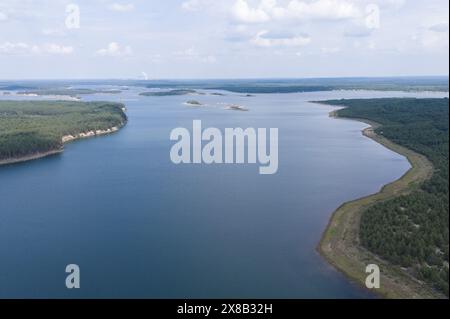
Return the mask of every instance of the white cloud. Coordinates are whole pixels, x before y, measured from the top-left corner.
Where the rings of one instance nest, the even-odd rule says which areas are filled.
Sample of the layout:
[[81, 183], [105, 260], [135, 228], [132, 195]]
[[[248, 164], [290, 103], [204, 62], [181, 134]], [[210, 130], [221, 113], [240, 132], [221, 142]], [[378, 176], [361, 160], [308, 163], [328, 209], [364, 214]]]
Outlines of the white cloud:
[[421, 48], [429, 52], [442, 52], [440, 53], [446, 52], [448, 57], [449, 41], [448, 33], [443, 30], [442, 25], [437, 28], [439, 31], [434, 30], [431, 28], [426, 28], [412, 35], [411, 39], [416, 45], [415, 49]]
[[180, 6], [182, 10], [187, 11], [193, 12], [200, 11], [204, 11], [206, 15], [216, 14], [222, 16], [230, 10], [230, 2], [234, 0], [183, 0]]
[[0, 54], [15, 55], [21, 55], [26, 54], [31, 52], [31, 47], [27, 44], [22, 42], [14, 43], [8, 42], [4, 42], [6, 43], [0, 44]]
[[407, 1], [405, 0], [378, 0], [376, 3], [382, 7], [388, 9], [392, 9], [390, 8], [397, 10], [401, 8], [405, 5]]
[[114, 3], [109, 6], [109, 8], [110, 10], [120, 12], [129, 12], [134, 10], [135, 8], [134, 4], [131, 3], [127, 4]]
[[258, 5], [254, 8], [250, 6], [247, 0], [237, 0], [234, 4], [231, 11], [233, 16], [237, 21], [245, 23], [261, 23], [276, 20], [292, 19], [303, 20], [311, 20], [316, 19], [331, 20], [350, 19], [363, 17], [364, 13], [361, 7], [357, 3], [344, 0], [317, 0], [311, 1], [291, 0], [283, 5], [279, 5], [277, 0], [260, 0]]
[[377, 48], [377, 46], [376, 42], [371, 40], [371, 41], [368, 42], [368, 46], [367, 44], [368, 49], [373, 50]]
[[194, 48], [189, 48], [185, 50], [177, 51], [173, 52], [173, 56], [174, 55], [178, 57], [193, 57], [198, 55], [198, 54]]
[[122, 47], [119, 43], [115, 42], [110, 42], [106, 48], [103, 48], [96, 51], [96, 55], [101, 56], [109, 56], [113, 57], [128, 56], [132, 55], [132, 50], [130, 46], [128, 46]]
[[322, 49], [321, 47], [321, 52], [325, 54], [332, 54], [337, 53], [341, 51], [339, 47], [323, 47]]
[[374, 31], [374, 29], [368, 28], [364, 26], [356, 26], [348, 28], [344, 33], [344, 36], [347, 37], [354, 37], [359, 38], [371, 36]]
[[184, 1], [181, 5], [182, 9], [189, 11], [196, 11], [200, 10], [203, 6], [204, 2], [201, 0], [187, 0], [189, 1]]
[[294, 47], [303, 46], [308, 44], [312, 41], [309, 36], [303, 35], [291, 37], [276, 37], [276, 38], [268, 36], [270, 32], [263, 30], [258, 33], [251, 41], [254, 45], [262, 47], [270, 47], [281, 46]]
[[449, 28], [449, 23], [447, 22], [441, 22], [443, 23], [438, 23], [433, 25], [429, 27], [429, 30], [436, 32], [448, 32]]
[[287, 9], [287, 14], [295, 18], [302, 19], [317, 19], [334, 20], [356, 18], [361, 17], [363, 14], [360, 8], [353, 3], [348, 1], [338, 0], [319, 0], [310, 2], [295, 0], [289, 2]]
[[237, 0], [232, 8], [232, 13], [235, 18], [239, 21], [245, 23], [255, 23], [266, 22], [271, 19], [270, 15], [260, 6], [257, 8], [251, 8], [246, 0]]
[[207, 55], [199, 53], [195, 48], [192, 47], [185, 50], [177, 51], [173, 52], [173, 54], [176, 58], [184, 60], [195, 61], [205, 63], [214, 63], [218, 60], [217, 59], [214, 55]]
[[59, 29], [56, 29], [46, 28], [42, 30], [42, 34], [46, 36], [65, 36], [66, 34], [63, 30]]
[[146, 57], [146, 61], [147, 60], [152, 63], [157, 64], [162, 62], [163, 60], [163, 55], [162, 55], [158, 53], [154, 53], [156, 54], [151, 54]]
[[[113, 76], [134, 76], [141, 71], [140, 65], [152, 65], [151, 77], [209, 76], [213, 77], [294, 76], [300, 71], [292, 69], [292, 60], [302, 62], [302, 75], [347, 75], [349, 68], [362, 75], [379, 75], [444, 73], [448, 66], [448, 0], [442, 0], [238, 0], [182, 0], [174, 1], [99, 0], [87, 1], [82, 12], [83, 27], [75, 32], [64, 28], [64, 1], [0, 0], [0, 41], [0, 73], [5, 76], [25, 76], [27, 71], [17, 71], [23, 56], [36, 66], [28, 76], [49, 77], [67, 74], [104, 77]], [[367, 5], [372, 3], [380, 6], [380, 28], [367, 27]], [[70, 59], [72, 63], [62, 64], [59, 68], [42, 69], [37, 66], [46, 57], [57, 60]], [[91, 58], [105, 60], [90, 69]], [[275, 58], [276, 51], [284, 54], [282, 58]], [[359, 69], [362, 60], [370, 62]], [[333, 54], [334, 48], [341, 48], [341, 52]], [[43, 45], [52, 42], [61, 46]], [[117, 63], [119, 59], [130, 63]], [[132, 12], [116, 12], [130, 10], [134, 7]], [[270, 31], [261, 34], [261, 29]], [[115, 40], [118, 44], [108, 45]], [[73, 49], [62, 47], [72, 45]], [[177, 55], [174, 50], [182, 50]]]
[[6, 15], [7, 14], [0, 11], [0, 21], [6, 21], [8, 18], [8, 16]]
[[64, 46], [56, 44], [45, 44], [41, 49], [43, 52], [51, 54], [65, 55], [72, 54], [74, 50], [73, 47], [69, 46]]
[[207, 55], [207, 56], [201, 58], [201, 61], [207, 63], [213, 63], [217, 62], [217, 58], [215, 56], [211, 55]]
[[426, 32], [422, 34], [421, 34], [418, 39], [419, 41], [426, 50], [439, 51], [446, 50], [448, 53], [449, 44], [449, 40], [448, 36], [441, 32]]
[[6, 42], [0, 45], [0, 54], [11, 55], [43, 55], [47, 54], [54, 55], [68, 55], [74, 53], [74, 48], [70, 46], [65, 46], [57, 44], [52, 43], [40, 45], [32, 45], [22, 42], [13, 43], [11, 42]]

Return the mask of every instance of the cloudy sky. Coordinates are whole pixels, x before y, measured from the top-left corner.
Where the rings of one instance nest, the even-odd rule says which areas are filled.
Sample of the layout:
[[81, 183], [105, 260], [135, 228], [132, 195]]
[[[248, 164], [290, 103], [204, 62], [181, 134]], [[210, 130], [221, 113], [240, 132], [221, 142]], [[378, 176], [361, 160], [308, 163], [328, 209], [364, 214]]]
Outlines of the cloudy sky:
[[431, 75], [448, 75], [449, 41], [449, 0], [164, 0], [71, 0], [0, 0], [0, 79], [75, 78], [220, 78], [362, 76]]

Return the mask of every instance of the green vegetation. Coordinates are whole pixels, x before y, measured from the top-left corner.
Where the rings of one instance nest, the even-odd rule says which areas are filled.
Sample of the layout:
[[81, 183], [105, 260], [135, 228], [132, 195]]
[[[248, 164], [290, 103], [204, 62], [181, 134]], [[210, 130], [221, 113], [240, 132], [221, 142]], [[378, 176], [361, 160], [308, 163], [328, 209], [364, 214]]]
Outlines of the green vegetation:
[[336, 88], [332, 86], [316, 85], [265, 85], [235, 86], [231, 85], [229, 86], [214, 87], [211, 89], [229, 91], [235, 93], [263, 94], [292, 93], [314, 92], [323, 91], [331, 91]]
[[196, 100], [190, 100], [185, 103], [191, 105], [196, 106], [202, 106], [203, 104]]
[[449, 154], [449, 106], [448, 99], [392, 99], [344, 100], [325, 101], [326, 104], [348, 107], [337, 111], [337, 116], [374, 121], [382, 125], [374, 129], [377, 134], [427, 157], [434, 166], [434, 172], [431, 178], [416, 186], [407, 194], [383, 201], [370, 206], [362, 212], [359, 235], [361, 244], [369, 250], [394, 264], [407, 269], [408, 273], [421, 280], [425, 281], [448, 296], [449, 282], [449, 210], [448, 174]]
[[18, 94], [25, 95], [29, 94], [42, 95], [54, 95], [69, 96], [76, 97], [77, 95], [96, 94], [117, 94], [122, 92], [116, 89], [100, 89], [96, 90], [92, 89], [83, 89], [85, 88], [75, 89], [63, 88], [61, 89], [41, 89], [35, 90], [19, 91]]
[[11, 84], [11, 85], [0, 86], [0, 90], [16, 91], [17, 90], [31, 90], [38, 89], [35, 87], [27, 86]]
[[419, 91], [448, 91], [448, 86], [440, 85], [410, 85], [378, 84], [379, 85], [371, 84], [348, 84], [326, 85], [311, 85], [307, 84], [303, 85], [287, 84], [261, 84], [257, 85], [244, 85], [236, 86], [232, 85], [208, 88], [208, 89], [221, 90], [237, 93], [266, 94], [298, 93], [326, 91], [343, 90], [364, 90], [387, 91], [412, 91], [410, 92]]
[[146, 92], [140, 93], [140, 95], [145, 96], [155, 96], [159, 97], [166, 96], [175, 96], [182, 95], [193, 94], [197, 92], [195, 90], [183, 89], [176, 89], [174, 90], [164, 91]]
[[206, 81], [199, 80], [181, 81], [148, 81], [146, 87], [151, 88], [180, 89], [194, 89], [220, 90], [238, 93], [258, 94], [259, 93], [292, 93], [321, 91], [344, 90], [369, 90], [392, 91], [443, 91], [448, 92], [448, 77], [386, 77], [362, 78], [314, 78], [292, 79], [257, 79], [210, 80]]
[[127, 121], [126, 116], [123, 111], [124, 105], [119, 103], [101, 102], [91, 102], [33, 101], [0, 101], [0, 161], [12, 160], [37, 154], [60, 150], [63, 146], [62, 139], [64, 135], [74, 135], [84, 132], [100, 130], [106, 130], [112, 127], [120, 127]]
[[448, 78], [442, 77], [407, 77], [403, 78], [401, 77], [395, 78], [331, 78], [279, 80], [268, 80], [245, 84], [240, 84], [236, 85], [230, 84], [216, 88], [239, 93], [286, 93], [309, 92], [321, 91], [344, 90], [368, 90], [391, 91], [448, 91]]
[[226, 108], [226, 109], [236, 111], [248, 111], [248, 109], [243, 107], [239, 105], [228, 105]]

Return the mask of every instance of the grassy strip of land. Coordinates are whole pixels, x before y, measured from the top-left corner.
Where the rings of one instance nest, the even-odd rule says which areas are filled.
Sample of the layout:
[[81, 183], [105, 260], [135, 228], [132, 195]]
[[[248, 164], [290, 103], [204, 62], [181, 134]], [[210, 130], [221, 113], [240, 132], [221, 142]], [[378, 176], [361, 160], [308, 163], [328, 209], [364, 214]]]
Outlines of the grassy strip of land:
[[[383, 187], [378, 193], [353, 201], [345, 203], [335, 211], [324, 233], [318, 248], [319, 252], [333, 265], [353, 280], [365, 287], [366, 276], [365, 269], [368, 264], [377, 264], [381, 271], [381, 288], [374, 291], [384, 297], [389, 298], [446, 298], [443, 294], [435, 289], [430, 284], [418, 279], [409, 269], [380, 257], [367, 249], [361, 244], [361, 217], [369, 208], [378, 209], [379, 203], [391, 203], [391, 200], [404, 196], [416, 196], [410, 194], [417, 194], [424, 182], [429, 181], [435, 171], [432, 164], [425, 156], [405, 147], [395, 143], [375, 131], [381, 131], [380, 124], [366, 119], [359, 119], [353, 116], [352, 118], [366, 123], [371, 126], [363, 131], [364, 135], [407, 158], [412, 167], [407, 173], [398, 180]], [[332, 112], [331, 116], [336, 116], [339, 112]], [[339, 105], [345, 106], [345, 101], [342, 101]], [[443, 102], [448, 104], [448, 100]]]
[[116, 131], [126, 123], [127, 118], [124, 112], [125, 108], [122, 103], [102, 102], [78, 102], [56, 101], [0, 101], [0, 165], [9, 164], [31, 160], [63, 152], [64, 143], [72, 140], [111, 133]]

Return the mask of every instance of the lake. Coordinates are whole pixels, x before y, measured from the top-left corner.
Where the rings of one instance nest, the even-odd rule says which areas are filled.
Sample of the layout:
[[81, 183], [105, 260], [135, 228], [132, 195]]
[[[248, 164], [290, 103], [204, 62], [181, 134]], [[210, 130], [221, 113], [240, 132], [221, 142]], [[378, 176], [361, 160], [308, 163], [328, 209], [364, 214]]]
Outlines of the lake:
[[[324, 261], [315, 249], [333, 211], [344, 202], [376, 192], [384, 185], [402, 176], [410, 168], [407, 160], [360, 134], [366, 124], [355, 121], [329, 118], [328, 113], [334, 108], [307, 102], [322, 99], [401, 96], [440, 97], [440, 93], [418, 93], [347, 91], [283, 94], [257, 94], [251, 97], [225, 92], [223, 96], [213, 95], [153, 97], [138, 96], [143, 88], [131, 87], [120, 94], [100, 94], [83, 96], [83, 100], [103, 100], [122, 101], [127, 105], [129, 121], [126, 127], [112, 135], [74, 142], [66, 145], [64, 154], [26, 163], [0, 167], [0, 298], [7, 298], [134, 298], [374, 298], [371, 294], [353, 284]], [[201, 119], [203, 127], [279, 128], [279, 170], [275, 175], [259, 175], [257, 165], [176, 165], [171, 162], [169, 133], [176, 127], [192, 128], [192, 120]], [[69, 290], [65, 287], [65, 266], [74, 263], [81, 268], [81, 289]], [[224, 104], [238, 104], [249, 108], [248, 112], [225, 110]], [[191, 98], [208, 105], [196, 108], [182, 104]], [[18, 99], [14, 94], [0, 99]]]

